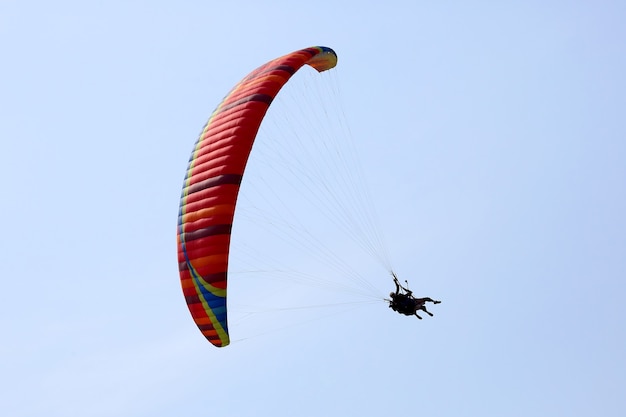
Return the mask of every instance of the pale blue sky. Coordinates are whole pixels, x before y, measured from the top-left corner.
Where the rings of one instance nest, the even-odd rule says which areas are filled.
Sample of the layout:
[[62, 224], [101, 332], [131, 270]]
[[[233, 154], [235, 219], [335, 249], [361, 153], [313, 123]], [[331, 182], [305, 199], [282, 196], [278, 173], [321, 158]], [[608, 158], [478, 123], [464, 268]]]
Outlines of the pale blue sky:
[[[55, 1], [1, 0], [0, 9], [1, 80], [0, 85], [0, 182], [4, 195], [0, 211], [5, 226], [0, 248], [0, 327], [0, 407], [7, 416], [321, 416], [422, 414], [432, 416], [623, 416], [626, 412], [626, 309], [623, 304], [626, 272], [626, 8], [620, 1], [515, 1], [507, 2], [389, 1], [378, 4], [339, 2], [271, 2]], [[310, 45], [332, 46], [340, 57], [335, 79], [379, 219], [393, 265], [415, 292], [443, 300], [423, 321], [393, 314], [381, 301], [336, 314], [331, 309], [307, 310], [294, 327], [280, 327], [296, 311], [261, 312], [230, 327], [234, 339], [246, 338], [273, 321], [280, 329], [217, 350], [195, 329], [180, 290], [176, 260], [175, 229], [179, 195], [189, 154], [200, 129], [217, 103], [240, 78], [269, 59]], [[238, 283], [243, 298], [262, 293], [282, 298], [282, 282], [250, 279], [248, 272]], [[288, 260], [312, 276], [325, 276], [325, 263], [294, 246]], [[384, 295], [393, 288], [383, 268], [363, 272]], [[259, 237], [251, 232], [245, 245], [272, 248], [277, 236]], [[367, 266], [346, 247], [346, 260], [359, 269]], [[329, 229], [331, 246], [342, 240]]]

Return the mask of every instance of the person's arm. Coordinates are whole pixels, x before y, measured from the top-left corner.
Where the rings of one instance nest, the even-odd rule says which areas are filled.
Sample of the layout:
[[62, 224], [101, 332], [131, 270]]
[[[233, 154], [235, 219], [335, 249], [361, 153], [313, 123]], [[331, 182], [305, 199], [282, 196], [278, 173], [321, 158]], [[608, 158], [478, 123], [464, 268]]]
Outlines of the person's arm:
[[411, 295], [412, 293], [412, 291], [408, 289], [408, 288], [401, 285], [400, 285], [398, 280], [396, 278], [396, 285], [403, 289], [407, 294]]
[[396, 294], [400, 294], [399, 293], [401, 287], [399, 283], [399, 281], [395, 273], [392, 271], [391, 273], [393, 277], [395, 286], [396, 286]]

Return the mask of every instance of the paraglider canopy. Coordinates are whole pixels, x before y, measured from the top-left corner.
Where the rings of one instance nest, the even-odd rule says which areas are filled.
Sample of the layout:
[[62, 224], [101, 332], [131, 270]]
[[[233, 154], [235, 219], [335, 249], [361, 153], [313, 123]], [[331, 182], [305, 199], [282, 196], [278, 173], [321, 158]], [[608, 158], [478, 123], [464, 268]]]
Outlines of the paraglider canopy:
[[196, 143], [190, 158], [181, 195], [177, 231], [178, 261], [182, 288], [189, 309], [196, 324], [204, 336], [215, 346], [222, 347], [229, 344], [226, 301], [230, 238], [237, 197], [247, 161], [262, 120], [275, 96], [291, 77], [304, 65], [308, 65], [320, 72], [336, 67], [337, 59], [335, 52], [327, 47], [316, 46], [296, 51], [273, 60], [254, 70], [235, 86], [217, 107], [210, 117]]

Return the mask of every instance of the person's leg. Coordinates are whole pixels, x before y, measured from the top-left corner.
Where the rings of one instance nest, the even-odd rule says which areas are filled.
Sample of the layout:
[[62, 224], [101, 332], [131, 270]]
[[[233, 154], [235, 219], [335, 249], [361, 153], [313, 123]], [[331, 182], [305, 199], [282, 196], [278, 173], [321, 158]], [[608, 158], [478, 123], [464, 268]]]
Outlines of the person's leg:
[[431, 316], [432, 318], [433, 314], [428, 311], [427, 310], [425, 306], [421, 306], [420, 309], [421, 310], [425, 312]]

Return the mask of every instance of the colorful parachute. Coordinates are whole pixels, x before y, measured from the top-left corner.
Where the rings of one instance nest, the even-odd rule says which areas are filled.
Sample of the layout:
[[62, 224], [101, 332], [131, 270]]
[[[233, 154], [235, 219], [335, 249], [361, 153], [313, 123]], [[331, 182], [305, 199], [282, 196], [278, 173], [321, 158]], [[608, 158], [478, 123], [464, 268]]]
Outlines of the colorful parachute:
[[226, 302], [228, 262], [231, 229], [237, 197], [245, 167], [255, 138], [263, 118], [275, 96], [295, 72], [306, 64], [321, 72], [334, 67], [337, 61], [336, 53], [328, 47], [311, 47], [294, 52], [271, 61], [255, 70], [238, 83], [217, 107], [209, 119], [196, 143], [190, 158], [181, 195], [177, 233], [179, 270], [182, 288], [189, 310], [202, 334], [215, 346], [222, 347], [229, 344]]

